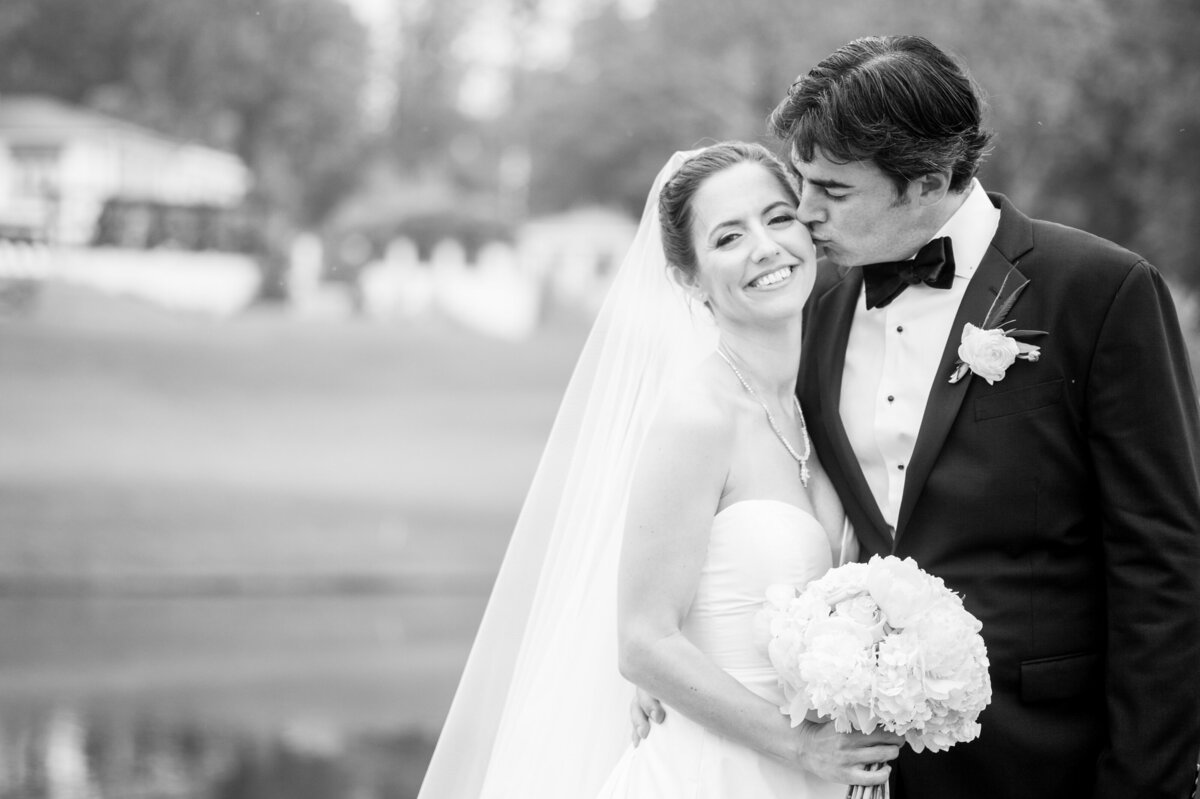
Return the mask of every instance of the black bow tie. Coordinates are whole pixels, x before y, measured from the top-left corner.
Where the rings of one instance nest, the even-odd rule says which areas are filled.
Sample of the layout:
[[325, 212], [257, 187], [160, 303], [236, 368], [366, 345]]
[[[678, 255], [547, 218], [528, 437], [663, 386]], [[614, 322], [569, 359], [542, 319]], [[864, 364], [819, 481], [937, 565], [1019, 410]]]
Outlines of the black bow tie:
[[949, 289], [953, 281], [955, 266], [951, 242], [947, 236], [931, 241], [920, 249], [913, 259], [896, 262], [887, 262], [862, 266], [865, 284], [867, 309], [887, 306], [909, 286], [923, 283], [936, 289]]

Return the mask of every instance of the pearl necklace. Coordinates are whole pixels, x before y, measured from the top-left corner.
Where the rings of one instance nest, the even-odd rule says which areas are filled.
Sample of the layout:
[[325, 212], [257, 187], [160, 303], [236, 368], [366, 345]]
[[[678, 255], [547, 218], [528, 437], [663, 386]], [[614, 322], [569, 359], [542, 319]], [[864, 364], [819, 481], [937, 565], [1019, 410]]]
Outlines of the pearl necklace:
[[807, 430], [806, 422], [797, 397], [793, 394], [793, 403], [799, 419], [804, 445], [804, 454], [799, 454], [783, 434], [766, 404], [759, 396], [722, 348], [718, 347], [716, 351], [729, 366], [744, 388], [750, 395], [764, 410], [767, 420], [774, 434], [800, 466], [800, 479], [803, 487], [807, 488], [810, 477], [807, 461], [811, 454], [811, 443]]

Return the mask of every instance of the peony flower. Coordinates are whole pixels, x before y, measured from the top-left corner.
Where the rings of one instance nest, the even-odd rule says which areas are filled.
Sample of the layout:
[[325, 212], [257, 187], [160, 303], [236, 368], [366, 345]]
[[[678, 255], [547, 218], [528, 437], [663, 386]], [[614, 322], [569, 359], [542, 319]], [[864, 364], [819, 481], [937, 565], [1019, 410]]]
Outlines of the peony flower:
[[834, 615], [846, 617], [858, 623], [868, 627], [876, 626], [882, 619], [882, 611], [875, 599], [868, 593], [859, 593], [835, 605], [833, 609]]
[[917, 615], [929, 608], [945, 590], [943, 583], [922, 572], [910, 557], [903, 560], [893, 557], [878, 560], [866, 576], [866, 585], [871, 594], [879, 604], [889, 625], [900, 630], [907, 627]]
[[777, 674], [785, 698], [780, 710], [791, 717], [793, 727], [814, 713], [831, 720], [838, 731], [860, 730], [869, 733], [879, 726], [903, 736], [914, 751], [940, 751], [979, 735], [978, 715], [991, 700], [989, 665], [979, 621], [965, 610], [961, 598], [948, 589], [942, 580], [921, 570], [913, 560], [874, 556], [865, 564], [850, 564], [831, 570], [799, 592], [792, 586], [772, 586], [757, 624], [765, 632], [767, 653]]

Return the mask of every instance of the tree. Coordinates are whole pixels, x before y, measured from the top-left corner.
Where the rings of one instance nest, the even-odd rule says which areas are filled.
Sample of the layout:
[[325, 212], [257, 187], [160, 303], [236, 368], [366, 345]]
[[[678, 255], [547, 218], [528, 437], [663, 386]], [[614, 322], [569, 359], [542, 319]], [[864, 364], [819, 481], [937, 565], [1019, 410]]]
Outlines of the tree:
[[732, 4], [718, 0], [660, 0], [647, 17], [629, 20], [615, 2], [603, 3], [575, 29], [573, 58], [563, 69], [529, 74], [529, 101], [517, 110], [529, 135], [534, 156], [532, 210], [543, 211], [578, 202], [612, 203], [639, 214], [651, 178], [670, 154], [730, 137], [768, 142], [765, 121], [796, 75], [862, 27], [862, 15], [838, 6], [755, 0]]
[[1187, 0], [1158, 0], [1153, 10], [1105, 0], [1103, 4], [1111, 20], [1111, 36], [1092, 49], [1079, 74], [1087, 76], [1074, 98], [1069, 143], [1054, 166], [1045, 199], [1063, 209], [1066, 222], [1077, 224], [1140, 252], [1169, 274], [1200, 287], [1200, 270], [1195, 265], [1195, 253], [1200, 251], [1200, 189], [1200, 54], [1195, 46], [1195, 33], [1200, 30], [1200, 7]]
[[457, 106], [459, 84], [462, 77], [462, 64], [453, 55], [455, 41], [463, 29], [473, 7], [471, 0], [405, 0], [400, 6], [397, 34], [400, 40], [400, 51], [396, 66], [397, 95], [390, 134], [393, 151], [402, 169], [412, 173], [446, 173], [450, 167], [450, 144], [467, 123]]
[[6, 17], [0, 17], [0, 92], [42, 92], [107, 111], [166, 133], [236, 151], [250, 166], [263, 199], [303, 224], [319, 219], [348, 185], [347, 173], [357, 156], [362, 135], [360, 99], [366, 76], [366, 34], [344, 5], [332, 0], [105, 0], [7, 0]]
[[1028, 213], [1086, 229], [1140, 252], [1168, 272], [1200, 286], [1200, 270], [1190, 265], [1200, 245], [1200, 191], [1200, 53], [1193, 41], [1200, 24], [1200, 6], [1190, 0], [1154, 0], [1132, 5], [1114, 0], [1019, 0], [1003, 5], [979, 0], [819, 3], [796, 0], [748, 0], [735, 4], [713, 0], [659, 0], [648, 17], [629, 21], [610, 0], [576, 28], [573, 59], [564, 67], [527, 74], [528, 91], [513, 115], [533, 155], [531, 200], [535, 212], [586, 202], [616, 203], [637, 214], [653, 173], [672, 151], [727, 137], [763, 139], [766, 116], [793, 80], [842, 43], [870, 32], [920, 33], [962, 59], [984, 90], [996, 145], [981, 174], [988, 188], [1004, 192]]

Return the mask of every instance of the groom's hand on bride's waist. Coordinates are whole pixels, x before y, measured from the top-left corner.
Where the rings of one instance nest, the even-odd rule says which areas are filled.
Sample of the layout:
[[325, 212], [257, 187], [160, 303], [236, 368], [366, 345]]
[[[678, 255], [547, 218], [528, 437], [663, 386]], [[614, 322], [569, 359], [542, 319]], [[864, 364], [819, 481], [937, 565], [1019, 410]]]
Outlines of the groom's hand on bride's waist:
[[661, 703], [654, 697], [639, 687], [630, 705], [630, 715], [632, 726], [632, 742], [635, 747], [650, 734], [651, 722], [660, 723], [665, 719], [665, 711]]

